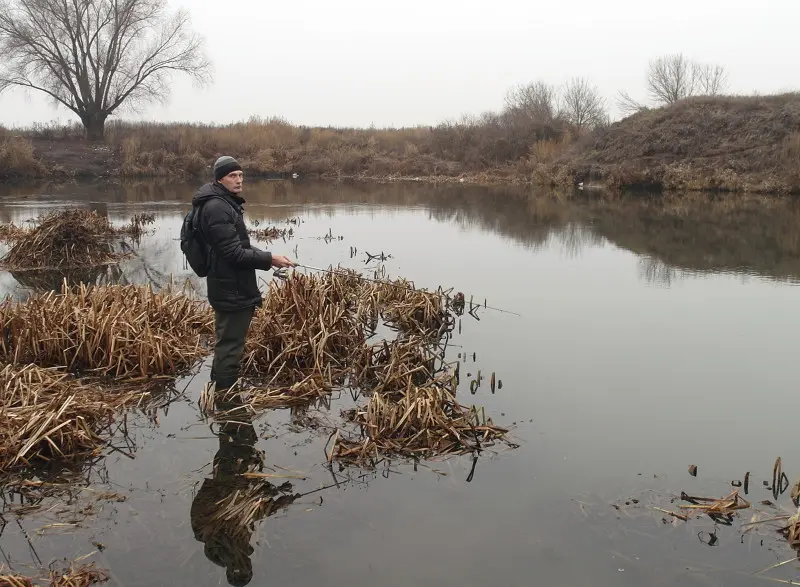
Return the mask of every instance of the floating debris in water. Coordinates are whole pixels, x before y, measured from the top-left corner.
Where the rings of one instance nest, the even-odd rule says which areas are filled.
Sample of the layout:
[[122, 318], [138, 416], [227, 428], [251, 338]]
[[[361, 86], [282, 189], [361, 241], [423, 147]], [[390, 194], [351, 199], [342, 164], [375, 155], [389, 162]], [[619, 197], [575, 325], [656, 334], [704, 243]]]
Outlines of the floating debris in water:
[[693, 497], [681, 492], [681, 499], [684, 501], [689, 501], [690, 505], [682, 504], [678, 508], [700, 511], [711, 516], [727, 516], [732, 515], [735, 511], [751, 507], [750, 503], [739, 495], [738, 491], [734, 491], [722, 498]]
[[698, 469], [696, 465], [690, 465], [688, 470], [689, 474], [693, 477], [696, 477], [697, 473], [697, 469]]

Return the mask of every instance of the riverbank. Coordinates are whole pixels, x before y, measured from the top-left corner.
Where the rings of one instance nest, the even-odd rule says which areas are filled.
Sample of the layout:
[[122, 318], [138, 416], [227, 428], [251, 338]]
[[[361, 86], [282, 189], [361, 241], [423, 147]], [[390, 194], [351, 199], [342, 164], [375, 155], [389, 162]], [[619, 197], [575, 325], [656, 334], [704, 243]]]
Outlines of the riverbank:
[[351, 129], [298, 127], [277, 119], [251, 121], [227, 126], [116, 123], [109, 125], [104, 143], [83, 141], [80, 128], [41, 127], [25, 131], [0, 131], [0, 178], [157, 177], [207, 178], [212, 162], [221, 153], [232, 153], [240, 160], [248, 177], [346, 179], [393, 181], [455, 182], [479, 184], [528, 184], [550, 186], [594, 186], [607, 189], [644, 188], [650, 190], [747, 192], [785, 194], [800, 193], [800, 95], [794, 94], [758, 97], [691, 98], [667, 107], [642, 111], [608, 126], [583, 134], [556, 122], [544, 129], [502, 123], [490, 116], [434, 126], [399, 129]]

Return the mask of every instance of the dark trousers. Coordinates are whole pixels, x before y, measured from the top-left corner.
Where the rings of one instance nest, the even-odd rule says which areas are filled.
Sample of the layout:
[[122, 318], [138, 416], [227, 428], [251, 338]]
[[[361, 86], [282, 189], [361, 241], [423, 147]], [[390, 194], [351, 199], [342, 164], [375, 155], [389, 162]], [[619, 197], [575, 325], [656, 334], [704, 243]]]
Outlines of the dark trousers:
[[244, 350], [245, 342], [254, 312], [254, 308], [233, 312], [225, 312], [215, 311], [215, 319], [216, 341], [214, 352], [214, 357], [211, 370], [211, 381], [215, 381], [217, 390], [230, 388], [236, 382], [240, 375], [240, 366]]

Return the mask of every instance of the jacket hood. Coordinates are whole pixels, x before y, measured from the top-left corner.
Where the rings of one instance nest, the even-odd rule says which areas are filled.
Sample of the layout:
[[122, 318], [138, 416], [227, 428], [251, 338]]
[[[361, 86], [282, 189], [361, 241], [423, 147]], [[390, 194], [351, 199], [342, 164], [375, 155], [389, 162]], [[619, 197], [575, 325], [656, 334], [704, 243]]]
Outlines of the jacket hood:
[[233, 193], [228, 190], [221, 184], [217, 182], [210, 182], [200, 187], [193, 197], [192, 204], [195, 205], [202, 203], [212, 197], [217, 196], [226, 197], [235, 203], [240, 205], [244, 203], [245, 199], [239, 195]]

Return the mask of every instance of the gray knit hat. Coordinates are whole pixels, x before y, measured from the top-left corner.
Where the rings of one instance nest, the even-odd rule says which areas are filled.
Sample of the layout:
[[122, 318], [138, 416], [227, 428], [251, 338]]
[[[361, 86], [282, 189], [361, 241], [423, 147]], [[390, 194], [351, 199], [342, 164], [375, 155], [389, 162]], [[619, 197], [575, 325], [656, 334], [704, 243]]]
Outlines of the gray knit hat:
[[213, 168], [215, 181], [217, 181], [234, 171], [242, 170], [241, 165], [232, 156], [221, 156], [216, 161]]

